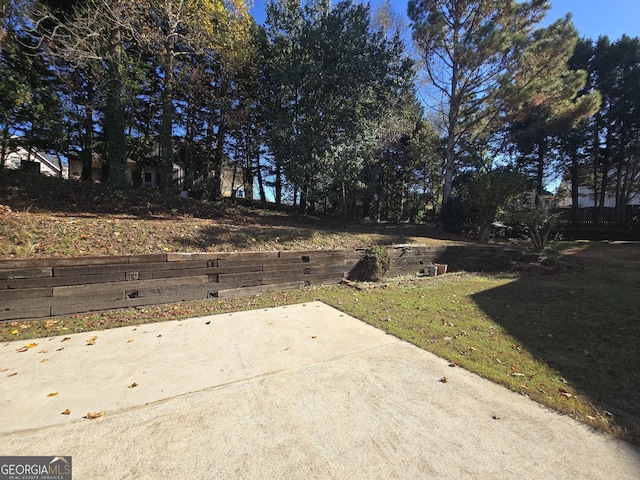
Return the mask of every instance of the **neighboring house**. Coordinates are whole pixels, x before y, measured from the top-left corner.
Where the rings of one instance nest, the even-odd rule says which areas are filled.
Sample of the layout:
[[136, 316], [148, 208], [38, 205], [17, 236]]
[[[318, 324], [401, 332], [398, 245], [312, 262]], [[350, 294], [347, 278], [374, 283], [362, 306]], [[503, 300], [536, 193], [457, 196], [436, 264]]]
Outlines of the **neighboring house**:
[[[242, 168], [236, 163], [227, 158], [222, 162], [221, 177], [221, 186], [222, 196], [228, 198], [233, 196], [232, 193], [235, 192], [235, 198], [245, 198], [248, 196], [253, 196], [253, 190], [246, 192], [245, 187]], [[200, 176], [193, 181], [192, 193], [199, 195], [202, 190], [204, 190], [203, 184], [208, 181]], [[178, 186], [182, 186], [184, 179], [184, 171], [181, 169], [178, 173], [174, 167], [174, 179]], [[252, 183], [256, 180], [254, 179]]]
[[[126, 183], [131, 186], [152, 189], [156, 188], [158, 175], [156, 167], [152, 165], [147, 165], [141, 166], [133, 160], [128, 159], [125, 175]], [[102, 160], [98, 155], [94, 154], [92, 161], [91, 176], [91, 181], [98, 182], [101, 180], [102, 170]], [[82, 170], [82, 161], [76, 157], [69, 160], [69, 165], [70, 179], [80, 179]], [[173, 164], [173, 176], [174, 182], [183, 175], [180, 165]]]
[[[152, 189], [156, 189], [158, 178], [158, 173], [157, 168], [153, 165], [146, 164], [142, 165], [128, 158], [127, 163], [127, 168], [125, 173], [127, 184], [133, 187], [138, 187]], [[245, 198], [245, 187], [243, 182], [242, 171], [235, 163], [227, 159], [223, 162], [222, 171], [221, 187], [223, 197], [231, 197], [234, 190], [237, 198]], [[82, 163], [80, 159], [73, 158], [69, 160], [69, 170], [71, 179], [81, 179]], [[178, 188], [182, 187], [185, 173], [183, 168], [174, 162], [172, 175], [175, 186]], [[92, 180], [96, 182], [100, 181], [101, 177], [102, 161], [98, 155], [94, 155], [92, 166]], [[201, 189], [202, 178], [198, 178], [194, 183], [193, 191], [197, 191]]]
[[26, 170], [50, 176], [68, 178], [68, 168], [66, 163], [60, 161], [57, 157], [38, 151], [33, 148], [25, 148], [21, 146], [18, 149], [8, 154], [5, 161], [5, 168], [18, 170], [19, 169]]
[[[544, 207], [553, 207], [557, 206], [557, 197], [553, 193], [546, 190], [543, 190], [539, 198], [540, 205]], [[525, 192], [523, 196], [524, 204], [529, 207], [534, 207], [536, 198], [536, 190], [531, 190], [526, 192]]]
[[235, 162], [234, 162], [229, 159], [225, 159], [222, 164], [221, 179], [221, 188], [223, 197], [233, 197], [232, 192], [235, 192], [235, 198], [245, 198], [246, 196], [245, 187], [242, 168]]
[[[599, 196], [599, 192], [594, 195], [593, 188], [588, 186], [581, 185], [578, 188], [579, 195], [578, 208], [590, 208], [594, 207], [595, 200]], [[572, 207], [571, 186], [571, 182], [563, 179], [558, 189], [558, 206], [561, 208], [568, 208]], [[615, 185], [612, 185], [613, 191], [608, 191], [605, 198], [604, 207], [607, 208], [615, 208], [616, 204], [615, 191]], [[640, 206], [640, 193], [631, 194], [628, 206]]]

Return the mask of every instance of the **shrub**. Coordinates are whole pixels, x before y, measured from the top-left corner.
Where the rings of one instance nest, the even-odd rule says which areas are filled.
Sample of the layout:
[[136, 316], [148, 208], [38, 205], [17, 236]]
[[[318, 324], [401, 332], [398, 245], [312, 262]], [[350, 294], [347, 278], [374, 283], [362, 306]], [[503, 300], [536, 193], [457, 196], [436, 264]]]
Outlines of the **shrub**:
[[368, 249], [362, 261], [362, 279], [366, 281], [381, 281], [384, 277], [391, 266], [391, 257], [389, 252], [386, 248], [376, 245], [375, 245]]
[[548, 244], [551, 231], [556, 226], [559, 214], [548, 207], [540, 206], [536, 206], [533, 208], [524, 212], [524, 224], [526, 225], [528, 235], [531, 240], [536, 251], [541, 252], [545, 250]]

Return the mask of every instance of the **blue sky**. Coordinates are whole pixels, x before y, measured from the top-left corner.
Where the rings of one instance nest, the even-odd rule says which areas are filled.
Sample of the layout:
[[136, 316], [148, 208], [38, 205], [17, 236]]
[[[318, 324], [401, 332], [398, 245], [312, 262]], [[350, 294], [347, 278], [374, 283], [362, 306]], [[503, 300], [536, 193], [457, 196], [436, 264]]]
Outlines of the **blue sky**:
[[[571, 11], [573, 15], [573, 21], [581, 37], [596, 39], [601, 35], [607, 35], [611, 40], [615, 40], [626, 34], [632, 37], [640, 36], [640, 0], [551, 0], [552, 8], [545, 19], [550, 22], [562, 17]], [[264, 22], [264, 6], [265, 0], [255, 0], [252, 11], [258, 23]], [[398, 13], [406, 14], [407, 0], [392, 0]], [[379, 0], [372, 0], [372, 5], [376, 4]]]

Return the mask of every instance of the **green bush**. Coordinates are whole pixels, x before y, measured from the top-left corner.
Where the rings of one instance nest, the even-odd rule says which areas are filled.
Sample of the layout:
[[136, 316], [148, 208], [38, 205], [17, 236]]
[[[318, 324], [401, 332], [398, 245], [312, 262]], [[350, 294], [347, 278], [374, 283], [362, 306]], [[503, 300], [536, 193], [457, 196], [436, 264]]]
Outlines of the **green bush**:
[[385, 276], [391, 265], [391, 257], [389, 252], [386, 248], [376, 245], [375, 245], [368, 249], [362, 261], [362, 279], [366, 281], [381, 281]]

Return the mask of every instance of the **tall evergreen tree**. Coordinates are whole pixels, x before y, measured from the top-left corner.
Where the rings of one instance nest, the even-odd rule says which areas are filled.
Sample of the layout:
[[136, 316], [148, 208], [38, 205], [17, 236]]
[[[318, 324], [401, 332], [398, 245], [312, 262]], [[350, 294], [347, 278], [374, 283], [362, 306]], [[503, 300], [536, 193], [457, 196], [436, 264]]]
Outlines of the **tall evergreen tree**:
[[[598, 202], [596, 223], [602, 223], [606, 199], [608, 195], [615, 196], [615, 219], [619, 226], [623, 223], [626, 206], [632, 194], [640, 190], [639, 150], [640, 146], [640, 95], [638, 87], [640, 83], [640, 38], [624, 36], [613, 43], [606, 37], [600, 37], [596, 43], [591, 61], [591, 71], [594, 78], [594, 87], [601, 92], [603, 100], [602, 107], [594, 119], [594, 136], [597, 140], [594, 167], [598, 170], [601, 177], [598, 194]], [[611, 182], [616, 182], [612, 187]]]
[[409, 0], [408, 15], [412, 22], [413, 37], [424, 57], [424, 65], [429, 78], [441, 101], [440, 112], [446, 139], [446, 157], [443, 194], [443, 204], [451, 197], [456, 158], [465, 137], [480, 137], [493, 127], [499, 110], [496, 108], [502, 85], [512, 80], [519, 71], [519, 61], [534, 29], [549, 8], [547, 0], [532, 0], [528, 2], [517, 2], [513, 0]]
[[593, 193], [593, 222], [598, 225], [603, 223], [607, 200], [615, 198], [615, 221], [620, 225], [626, 221], [626, 207], [633, 196], [640, 192], [640, 114], [640, 97], [637, 87], [640, 83], [640, 39], [624, 36], [613, 43], [606, 37], [601, 37], [596, 41], [585, 39], [579, 42], [571, 61], [574, 68], [586, 69], [589, 73], [585, 92], [597, 90], [602, 96], [601, 107], [592, 118], [565, 134], [563, 138], [562, 151], [570, 160], [569, 168], [572, 188], [573, 218], [577, 220], [578, 189], [580, 185], [588, 184]]
[[336, 186], [342, 204], [362, 170], [365, 159], [375, 145], [379, 119], [395, 100], [410, 88], [413, 79], [412, 64], [405, 56], [398, 36], [388, 41], [383, 33], [372, 28], [369, 7], [343, 0], [330, 8], [327, 1], [308, 2], [304, 6], [294, 0], [268, 4], [266, 30], [268, 42], [267, 75], [269, 97], [264, 100], [269, 123], [267, 142], [277, 165], [281, 165], [289, 181], [301, 189], [300, 210], [305, 212], [309, 203]]
[[50, 2], [53, 9], [43, 10], [39, 19], [40, 33], [44, 37], [50, 55], [60, 58], [67, 62], [74, 68], [79, 68], [91, 75], [91, 83], [101, 87], [97, 91], [104, 91], [103, 102], [100, 106], [103, 114], [102, 130], [104, 141], [104, 155], [103, 160], [109, 183], [122, 188], [126, 182], [126, 164], [127, 160], [124, 107], [122, 100], [126, 73], [129, 65], [126, 54], [126, 44], [131, 38], [131, 25], [129, 4], [124, 0], [109, 1], [101, 0], [73, 1], [73, 8], [58, 2]]
[[20, 146], [27, 148], [38, 148], [49, 152], [63, 146], [60, 141], [63, 136], [61, 122], [61, 106], [56, 94], [55, 78], [37, 47], [37, 39], [33, 38], [27, 28], [30, 19], [29, 8], [33, 2], [5, 2], [0, 10], [2, 14], [2, 44], [0, 44], [0, 168], [4, 167], [8, 153]]
[[551, 163], [552, 145], [557, 144], [558, 133], [571, 128], [597, 111], [600, 104], [600, 96], [596, 90], [583, 95], [578, 95], [586, 85], [587, 72], [583, 70], [571, 70], [567, 67], [577, 41], [577, 33], [568, 17], [557, 21], [548, 27], [539, 29], [534, 33], [532, 42], [521, 58], [521, 72], [512, 83], [503, 88], [508, 128], [512, 140], [516, 145], [521, 155], [521, 165], [532, 171], [532, 178], [535, 189], [535, 203], [538, 204], [545, 185], [546, 175]]

